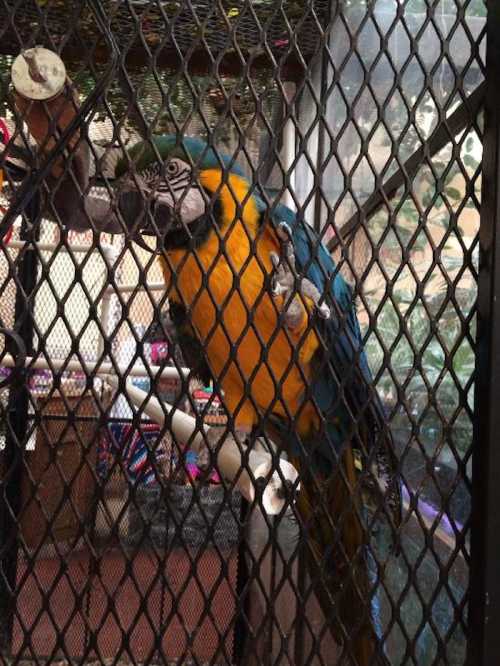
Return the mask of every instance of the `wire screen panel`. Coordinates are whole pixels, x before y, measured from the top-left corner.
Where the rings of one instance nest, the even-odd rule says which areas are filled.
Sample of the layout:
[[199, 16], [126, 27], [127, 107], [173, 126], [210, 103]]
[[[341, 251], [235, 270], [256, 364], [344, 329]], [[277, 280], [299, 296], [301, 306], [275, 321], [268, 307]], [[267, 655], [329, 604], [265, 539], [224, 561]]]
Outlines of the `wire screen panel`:
[[[335, 3], [217, 2], [17, 3], [3, 0], [5, 105], [13, 136], [1, 160], [8, 180], [3, 228], [14, 222], [13, 242], [25, 243], [25, 250], [4, 243], [5, 282], [17, 287], [1, 323], [19, 332], [28, 355], [43, 362], [24, 373], [10, 367], [3, 460], [2, 543], [16, 544], [2, 560], [5, 626], [3, 648], [13, 659], [103, 661], [113, 656], [134, 663], [463, 664], [466, 652], [476, 292], [481, 173], [485, 6], [478, 1]], [[8, 82], [13, 55], [40, 43], [61, 54], [80, 101], [66, 91], [44, 104], [23, 102]], [[200, 434], [197, 441], [175, 419], [185, 411]], [[56, 488], [49, 503], [43, 495], [47, 482]], [[10, 340], [11, 367], [21, 357]], [[29, 272], [23, 260], [28, 250], [36, 269]], [[14, 502], [14, 480], [26, 490]]]

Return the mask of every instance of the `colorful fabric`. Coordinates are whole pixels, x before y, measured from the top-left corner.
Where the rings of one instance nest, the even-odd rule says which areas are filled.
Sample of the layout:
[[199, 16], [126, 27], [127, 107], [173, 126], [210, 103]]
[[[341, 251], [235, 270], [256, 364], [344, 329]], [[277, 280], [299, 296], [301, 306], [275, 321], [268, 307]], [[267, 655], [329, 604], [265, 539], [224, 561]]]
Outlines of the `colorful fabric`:
[[[152, 486], [158, 483], [158, 478], [152, 463], [155, 458], [157, 466], [161, 467], [162, 461], [166, 454], [162, 446], [158, 446], [159, 425], [151, 423], [145, 423], [138, 429], [131, 424], [111, 424], [102, 431], [98, 447], [97, 462], [97, 472], [101, 479], [105, 479], [118, 456], [125, 472], [130, 481], [138, 485]], [[188, 477], [193, 481], [202, 475], [197, 463], [197, 452], [187, 450], [184, 457], [184, 468]], [[220, 477], [214, 469], [209, 479], [210, 483], [220, 483]], [[178, 465], [177, 457], [174, 453], [172, 462], [174, 466]]]
[[[198, 456], [196, 452], [192, 451], [187, 451], [185, 454], [185, 469], [187, 474], [192, 481], [194, 481], [203, 474], [197, 463]], [[218, 473], [214, 470], [209, 478], [209, 482], [215, 484], [220, 482], [220, 478]]]
[[158, 479], [152, 463], [155, 458], [158, 465], [166, 453], [158, 444], [159, 426], [155, 424], [145, 423], [139, 429], [131, 424], [110, 424], [102, 432], [99, 443], [97, 461], [97, 473], [102, 478], [106, 477], [116, 457], [120, 456], [122, 466], [130, 481], [143, 485], [151, 485], [157, 483]]
[[152, 363], [158, 365], [167, 359], [169, 354], [169, 347], [168, 342], [162, 342], [155, 342], [151, 343], [151, 357]]

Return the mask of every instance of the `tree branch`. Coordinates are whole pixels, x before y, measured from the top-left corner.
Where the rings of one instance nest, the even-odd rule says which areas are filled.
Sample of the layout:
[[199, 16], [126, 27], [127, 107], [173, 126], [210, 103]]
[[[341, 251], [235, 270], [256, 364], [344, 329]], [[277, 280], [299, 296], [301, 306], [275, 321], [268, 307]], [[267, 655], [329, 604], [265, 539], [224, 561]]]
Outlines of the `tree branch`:
[[455, 136], [466, 127], [470, 119], [478, 113], [484, 102], [486, 87], [486, 83], [482, 82], [476, 89], [444, 122], [438, 126], [423, 146], [414, 153], [397, 172], [392, 175], [381, 187], [370, 196], [357, 213], [352, 216], [340, 229], [338, 235], [331, 239], [327, 245], [329, 252], [334, 251], [345, 239], [356, 231], [365, 220], [373, 216], [382, 206], [386, 200], [394, 197], [399, 189], [405, 182], [407, 178], [415, 174], [428, 156], [432, 157], [437, 153]]

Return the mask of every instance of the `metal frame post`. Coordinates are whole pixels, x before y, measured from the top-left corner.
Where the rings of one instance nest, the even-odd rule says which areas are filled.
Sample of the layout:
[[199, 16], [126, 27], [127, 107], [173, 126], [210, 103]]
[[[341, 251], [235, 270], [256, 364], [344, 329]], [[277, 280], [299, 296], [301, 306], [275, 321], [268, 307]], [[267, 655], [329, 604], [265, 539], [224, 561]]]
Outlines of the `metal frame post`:
[[[9, 651], [12, 635], [16, 600], [15, 596], [18, 549], [17, 540], [19, 528], [18, 518], [21, 507], [21, 485], [23, 474], [23, 448], [26, 442], [29, 414], [29, 392], [26, 381], [26, 373], [22, 372], [9, 389], [8, 410], [9, 426], [7, 430], [4, 455], [4, 477], [0, 479], [0, 650]], [[16, 295], [14, 329], [22, 339], [29, 354], [33, 354], [33, 324], [34, 292], [37, 282], [37, 255], [35, 247], [27, 248], [19, 266], [19, 282]], [[40, 197], [36, 195], [31, 198], [24, 212], [21, 234], [23, 240], [28, 240], [34, 234], [28, 228], [36, 224], [40, 213]], [[35, 234], [39, 231], [34, 226]]]
[[500, 411], [498, 407], [500, 396], [500, 160], [500, 90], [498, 84], [500, 77], [500, 3], [490, 0], [487, 27], [487, 90], [485, 108], [485, 121], [482, 201], [480, 235], [480, 259], [478, 293], [478, 326], [475, 407], [476, 412], [472, 469], [472, 528], [469, 618], [468, 665], [473, 666], [492, 666], [500, 661], [500, 485], [498, 476], [500, 471]]

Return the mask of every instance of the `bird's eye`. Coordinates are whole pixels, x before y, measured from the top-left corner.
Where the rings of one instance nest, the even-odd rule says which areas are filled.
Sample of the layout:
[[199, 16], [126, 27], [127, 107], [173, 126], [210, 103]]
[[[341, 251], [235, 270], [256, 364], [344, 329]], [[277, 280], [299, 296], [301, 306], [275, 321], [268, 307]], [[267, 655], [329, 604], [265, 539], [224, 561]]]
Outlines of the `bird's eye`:
[[179, 171], [179, 166], [177, 162], [172, 161], [167, 164], [166, 171], [168, 176], [171, 177], [177, 175]]

